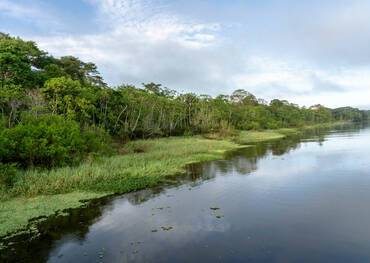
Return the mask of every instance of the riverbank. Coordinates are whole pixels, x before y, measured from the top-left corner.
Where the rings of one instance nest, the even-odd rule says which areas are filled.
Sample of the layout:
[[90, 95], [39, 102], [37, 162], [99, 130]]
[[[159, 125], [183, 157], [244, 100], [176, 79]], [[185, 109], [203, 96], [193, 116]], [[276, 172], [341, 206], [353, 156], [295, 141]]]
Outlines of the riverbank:
[[169, 177], [183, 172], [186, 164], [221, 159], [226, 151], [237, 149], [243, 146], [226, 140], [209, 140], [198, 137], [165, 138], [150, 140], [133, 141], [124, 146], [122, 155], [98, 158], [93, 160], [87, 161], [76, 167], [67, 167], [44, 171], [33, 170], [22, 172], [14, 185], [7, 192], [1, 191], [2, 201], [0, 205], [0, 236], [24, 229], [31, 229], [36, 222], [27, 225], [30, 219], [38, 217], [46, 217], [68, 208], [74, 208], [85, 205], [78, 200], [92, 199], [116, 193], [125, 193], [155, 186], [169, 179]]
[[122, 149], [122, 154], [109, 157], [102, 157], [89, 160], [76, 167], [65, 167], [47, 171], [29, 170], [18, 174], [14, 185], [5, 191], [5, 189], [0, 190], [0, 237], [5, 235], [23, 230], [33, 230], [37, 220], [29, 223], [31, 219], [38, 218], [42, 220], [51, 215], [69, 208], [76, 208], [86, 204], [79, 200], [88, 200], [105, 196], [115, 193], [125, 193], [155, 186], [184, 171], [184, 167], [190, 163], [209, 161], [223, 158], [225, 152], [237, 149], [258, 142], [281, 139], [291, 134], [299, 134], [299, 129], [283, 129], [270, 131], [241, 131], [236, 137], [219, 140], [212, 140], [201, 137], [177, 137], [134, 141], [124, 145]]

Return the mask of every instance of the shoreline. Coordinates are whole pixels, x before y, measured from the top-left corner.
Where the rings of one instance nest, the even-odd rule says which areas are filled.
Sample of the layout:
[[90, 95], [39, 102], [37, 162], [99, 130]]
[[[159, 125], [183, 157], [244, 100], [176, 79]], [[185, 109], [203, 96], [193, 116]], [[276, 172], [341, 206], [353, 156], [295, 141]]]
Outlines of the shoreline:
[[[63, 214], [66, 210], [85, 206], [86, 202], [116, 194], [123, 194], [156, 186], [184, 172], [186, 165], [193, 163], [200, 163], [225, 158], [225, 153], [250, 146], [257, 143], [283, 139], [289, 136], [300, 135], [302, 130], [324, 128], [330, 128], [347, 123], [341, 122], [295, 128], [287, 128], [275, 130], [253, 131], [241, 131], [236, 138], [208, 139], [201, 136], [160, 138], [156, 139], [133, 141], [125, 145], [126, 154], [100, 158], [96, 160], [87, 161], [76, 167], [67, 167], [59, 168], [48, 171], [25, 171], [22, 175], [26, 177], [18, 187], [13, 196], [9, 195], [7, 199], [3, 199], [0, 206], [0, 249], [2, 245], [1, 240], [24, 233], [37, 234], [37, 225], [52, 215]], [[22, 190], [26, 193], [20, 194]]]

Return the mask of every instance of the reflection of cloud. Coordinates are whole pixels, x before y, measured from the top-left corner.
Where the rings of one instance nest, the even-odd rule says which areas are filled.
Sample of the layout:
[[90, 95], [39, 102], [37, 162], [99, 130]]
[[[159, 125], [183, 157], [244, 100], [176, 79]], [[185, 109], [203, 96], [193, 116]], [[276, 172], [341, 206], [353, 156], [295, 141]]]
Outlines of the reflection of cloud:
[[[110, 209], [106, 210], [101, 218], [91, 226], [86, 240], [93, 240], [108, 236], [122, 243], [121, 247], [125, 247], [129, 243], [135, 241], [140, 241], [144, 244], [153, 235], [158, 242], [150, 245], [150, 249], [161, 250], [161, 240], [177, 246], [182, 246], [192, 242], [195, 236], [199, 241], [214, 233], [222, 233], [226, 232], [232, 227], [226, 218], [219, 219], [215, 216], [222, 213], [222, 211], [211, 211], [203, 202], [193, 203], [199, 198], [198, 194], [203, 196], [204, 192], [198, 192], [195, 190], [189, 191], [187, 186], [181, 188], [168, 191], [171, 194], [176, 194], [176, 198], [173, 197], [167, 198], [165, 193], [155, 197], [140, 205], [134, 205], [127, 201], [126, 197], [114, 199]], [[167, 231], [163, 230], [162, 227], [171, 227], [172, 229]], [[157, 232], [151, 233], [154, 228]], [[122, 236], [127, 237], [122, 240]]]

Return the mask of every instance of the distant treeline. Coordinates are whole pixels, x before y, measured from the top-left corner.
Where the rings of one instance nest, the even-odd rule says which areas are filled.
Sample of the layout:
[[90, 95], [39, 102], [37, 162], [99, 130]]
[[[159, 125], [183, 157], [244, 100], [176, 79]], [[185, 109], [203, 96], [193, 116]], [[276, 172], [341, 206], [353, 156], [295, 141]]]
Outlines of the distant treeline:
[[0, 33], [0, 107], [1, 111], [0, 136], [0, 165], [7, 168], [11, 162], [24, 167], [38, 165], [49, 167], [77, 162], [89, 152], [109, 151], [111, 138], [126, 140], [136, 138], [144, 138], [177, 135], [187, 135], [231, 130], [272, 129], [287, 127], [295, 127], [341, 120], [361, 121], [368, 118], [368, 112], [349, 107], [330, 109], [320, 105], [316, 105], [309, 108], [301, 107], [284, 100], [274, 99], [269, 103], [244, 90], [236, 90], [230, 95], [221, 95], [214, 97], [190, 93], [182, 94], [154, 83], [147, 83], [140, 87], [129, 85], [110, 87], [105, 83], [93, 63], [86, 63], [72, 56], [56, 58], [39, 49], [35, 43]]

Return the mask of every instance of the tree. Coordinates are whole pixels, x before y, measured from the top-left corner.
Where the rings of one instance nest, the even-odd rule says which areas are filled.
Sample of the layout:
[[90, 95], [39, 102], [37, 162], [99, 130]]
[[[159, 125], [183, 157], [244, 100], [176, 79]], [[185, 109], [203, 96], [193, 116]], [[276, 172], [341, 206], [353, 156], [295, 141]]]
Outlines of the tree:
[[89, 95], [93, 91], [86, 87], [82, 86], [79, 81], [66, 77], [61, 77], [57, 78], [53, 78], [47, 81], [44, 86], [41, 90], [43, 95], [48, 103], [49, 108], [52, 114], [60, 114], [64, 115], [68, 118], [77, 120], [83, 123], [90, 119], [92, 112], [94, 112], [94, 106], [93, 101], [90, 100]]
[[99, 72], [97, 70], [97, 66], [92, 63], [87, 63], [83, 62], [77, 58], [72, 56], [65, 56], [60, 58], [57, 62], [57, 64], [60, 68], [64, 75], [69, 77], [74, 80], [78, 80], [82, 85], [91, 85], [106, 86], [106, 85], [101, 77]]
[[7, 85], [16, 85], [24, 89], [32, 89], [40, 86], [38, 69], [37, 67], [37, 63], [40, 57], [41, 57], [45, 54], [39, 50], [34, 42], [28, 41], [24, 41], [18, 38], [13, 38], [1, 33], [0, 38], [0, 89], [5, 87]]

